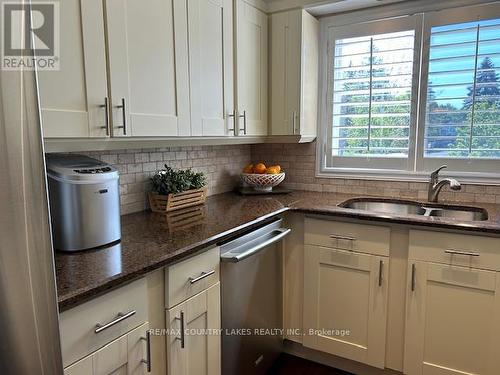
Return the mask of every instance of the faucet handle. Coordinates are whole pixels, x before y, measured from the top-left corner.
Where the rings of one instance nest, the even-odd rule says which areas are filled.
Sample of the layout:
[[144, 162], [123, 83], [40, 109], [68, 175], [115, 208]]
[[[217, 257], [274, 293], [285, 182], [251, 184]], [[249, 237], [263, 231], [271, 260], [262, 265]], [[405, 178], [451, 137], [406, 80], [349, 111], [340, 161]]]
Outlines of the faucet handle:
[[431, 180], [436, 179], [439, 174], [439, 172], [443, 169], [447, 168], [447, 165], [443, 165], [441, 166], [431, 173]]

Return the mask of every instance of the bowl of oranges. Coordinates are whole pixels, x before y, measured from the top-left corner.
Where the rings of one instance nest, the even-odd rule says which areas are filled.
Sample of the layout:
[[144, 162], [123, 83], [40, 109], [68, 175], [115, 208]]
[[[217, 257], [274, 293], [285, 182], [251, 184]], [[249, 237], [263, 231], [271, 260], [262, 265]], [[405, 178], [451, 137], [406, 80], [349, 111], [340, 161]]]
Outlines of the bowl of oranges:
[[242, 181], [253, 188], [258, 191], [272, 191], [273, 187], [277, 186], [284, 180], [285, 174], [279, 165], [275, 165], [267, 167], [264, 163], [258, 163], [256, 164], [250, 164], [244, 167], [241, 177]]

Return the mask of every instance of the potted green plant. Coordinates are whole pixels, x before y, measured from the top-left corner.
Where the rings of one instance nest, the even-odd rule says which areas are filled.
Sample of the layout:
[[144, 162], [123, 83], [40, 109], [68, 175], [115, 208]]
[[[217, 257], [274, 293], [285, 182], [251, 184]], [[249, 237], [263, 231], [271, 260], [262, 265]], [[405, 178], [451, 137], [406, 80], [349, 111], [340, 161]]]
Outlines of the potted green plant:
[[190, 169], [174, 169], [165, 164], [165, 169], [156, 172], [151, 178], [152, 184], [152, 192], [149, 193], [149, 199], [151, 210], [155, 212], [166, 212], [205, 203], [206, 197], [206, 178], [204, 174], [195, 172]]

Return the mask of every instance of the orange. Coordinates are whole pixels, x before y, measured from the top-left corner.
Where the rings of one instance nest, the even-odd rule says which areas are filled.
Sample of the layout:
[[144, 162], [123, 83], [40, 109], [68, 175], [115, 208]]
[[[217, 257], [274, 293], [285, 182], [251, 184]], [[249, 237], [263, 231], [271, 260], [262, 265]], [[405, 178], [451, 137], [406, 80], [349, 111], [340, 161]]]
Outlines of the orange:
[[262, 174], [266, 173], [266, 168], [265, 164], [261, 163], [259, 163], [255, 165], [253, 169], [253, 172], [257, 174]]
[[280, 171], [277, 166], [271, 166], [266, 169], [266, 174], [276, 174], [280, 173]]
[[277, 173], [280, 173], [282, 170], [280, 165], [271, 166], [277, 170]]
[[253, 172], [253, 164], [248, 164], [248, 165], [244, 167], [243, 172], [244, 173], [248, 174], [252, 174]]

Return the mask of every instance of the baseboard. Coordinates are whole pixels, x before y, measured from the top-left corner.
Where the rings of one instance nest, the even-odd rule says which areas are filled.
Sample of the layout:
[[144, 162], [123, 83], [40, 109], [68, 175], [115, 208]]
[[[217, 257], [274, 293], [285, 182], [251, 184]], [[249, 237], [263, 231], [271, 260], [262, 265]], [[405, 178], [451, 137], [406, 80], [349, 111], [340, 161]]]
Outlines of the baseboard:
[[302, 358], [351, 373], [357, 375], [401, 375], [403, 373], [389, 369], [379, 369], [357, 362], [307, 348], [296, 342], [285, 340], [283, 347], [283, 352]]

